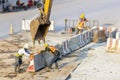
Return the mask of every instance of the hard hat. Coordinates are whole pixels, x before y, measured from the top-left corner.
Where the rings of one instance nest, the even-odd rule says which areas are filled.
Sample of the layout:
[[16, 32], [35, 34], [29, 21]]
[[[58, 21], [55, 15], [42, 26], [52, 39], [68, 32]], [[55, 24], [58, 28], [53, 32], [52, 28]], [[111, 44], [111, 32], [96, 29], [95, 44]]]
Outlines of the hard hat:
[[29, 45], [27, 44], [25, 44], [24, 47], [25, 49], [29, 49]]
[[80, 18], [84, 18], [85, 16], [85, 14], [83, 12], [80, 16]]
[[44, 48], [48, 47], [50, 45], [48, 44], [44, 44]]

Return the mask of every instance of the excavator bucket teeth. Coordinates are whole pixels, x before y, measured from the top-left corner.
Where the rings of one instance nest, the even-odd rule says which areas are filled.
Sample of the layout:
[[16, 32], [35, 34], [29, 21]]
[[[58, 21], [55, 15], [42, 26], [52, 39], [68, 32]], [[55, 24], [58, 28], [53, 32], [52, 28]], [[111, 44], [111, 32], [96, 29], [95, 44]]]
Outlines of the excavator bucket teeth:
[[45, 38], [47, 34], [50, 24], [44, 23], [46, 24], [40, 24], [38, 20], [36, 19], [31, 21], [30, 30], [32, 38], [32, 41], [39, 40], [45, 40]]

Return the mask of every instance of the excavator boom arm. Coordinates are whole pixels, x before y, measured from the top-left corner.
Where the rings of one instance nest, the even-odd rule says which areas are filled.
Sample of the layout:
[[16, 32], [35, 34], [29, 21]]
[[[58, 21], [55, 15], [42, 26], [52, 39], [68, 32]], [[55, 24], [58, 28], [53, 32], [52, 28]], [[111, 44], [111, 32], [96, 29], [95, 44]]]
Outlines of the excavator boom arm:
[[51, 11], [52, 4], [53, 0], [44, 0], [45, 4], [44, 2], [44, 11], [46, 15], [48, 20], [49, 20], [50, 15]]
[[51, 10], [53, 0], [43, 0], [43, 8], [39, 7], [41, 8], [39, 8], [40, 12], [41, 15], [36, 18], [35, 19], [31, 21], [30, 26], [30, 30], [32, 38], [33, 43], [33, 47], [35, 44], [35, 40], [37, 40], [40, 44], [40, 40], [43, 40], [45, 43], [45, 38], [47, 34], [50, 24], [50, 19], [49, 21]]

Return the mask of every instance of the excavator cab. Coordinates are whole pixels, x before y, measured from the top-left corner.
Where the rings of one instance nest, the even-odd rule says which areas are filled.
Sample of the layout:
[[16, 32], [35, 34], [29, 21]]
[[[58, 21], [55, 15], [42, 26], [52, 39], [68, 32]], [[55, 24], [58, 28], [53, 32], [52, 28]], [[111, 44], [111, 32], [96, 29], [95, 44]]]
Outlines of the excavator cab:
[[50, 19], [49, 21], [50, 15], [52, 4], [52, 0], [43, 0], [42, 3], [41, 3], [37, 5], [39, 12], [40, 10], [40, 15], [36, 17], [36, 18], [31, 21], [30, 25], [30, 29], [33, 45], [34, 47], [35, 44], [36, 39], [40, 45], [40, 42], [42, 39], [45, 44], [45, 38], [49, 29], [50, 23]]

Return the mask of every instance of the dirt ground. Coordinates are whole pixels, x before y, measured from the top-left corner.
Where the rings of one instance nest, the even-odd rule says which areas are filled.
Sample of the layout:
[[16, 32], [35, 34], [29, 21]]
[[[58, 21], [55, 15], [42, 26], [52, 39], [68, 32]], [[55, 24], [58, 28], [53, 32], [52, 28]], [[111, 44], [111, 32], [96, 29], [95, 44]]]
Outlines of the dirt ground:
[[[34, 49], [32, 47], [31, 36], [29, 30], [28, 32], [24, 31], [21, 32], [16, 34], [11, 35], [7, 38], [4, 39], [0, 41], [0, 70], [1, 68], [0, 73], [0, 80], [40, 80], [40, 79], [44, 80], [48, 79], [49, 80], [49, 76], [48, 75], [44, 75], [43, 77], [41, 76], [42, 74], [51, 73], [49, 72], [47, 72], [43, 69], [39, 71], [34, 73], [30, 73], [26, 71], [29, 64], [28, 61], [29, 60], [28, 57], [23, 56], [23, 62], [24, 62], [21, 67], [21, 73], [17, 74], [14, 73], [14, 64], [15, 60], [14, 59], [14, 54], [19, 50], [17, 49], [22, 48], [25, 43], [28, 43], [30, 46], [30, 51], [33, 52], [37, 52], [37, 51], [42, 49], [44, 44], [41, 40], [41, 45], [38, 45], [36, 41], [36, 45]], [[72, 35], [66, 35], [54, 32], [49, 32], [46, 38], [46, 42], [50, 44], [54, 45], [61, 42], [61, 41], [66, 39], [70, 37]], [[62, 67], [69, 63], [72, 59], [70, 61], [69, 58], [65, 58], [64, 60], [61, 60], [59, 64], [62, 66], [60, 67]], [[58, 71], [57, 72], [61, 71], [59, 70], [54, 70], [54, 68], [51, 72]], [[73, 59], [74, 61], [74, 57], [73, 55]]]

